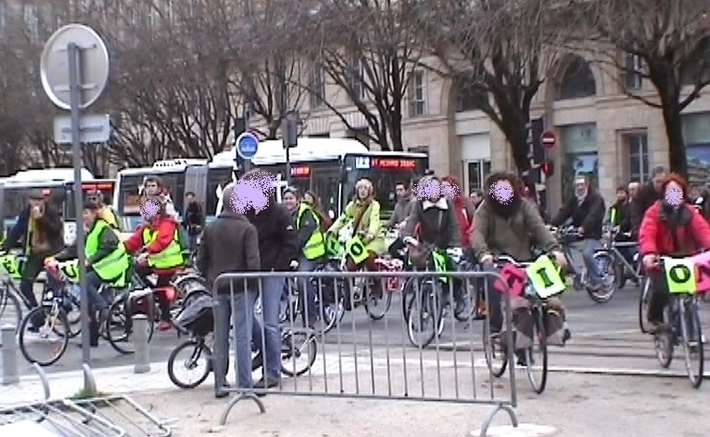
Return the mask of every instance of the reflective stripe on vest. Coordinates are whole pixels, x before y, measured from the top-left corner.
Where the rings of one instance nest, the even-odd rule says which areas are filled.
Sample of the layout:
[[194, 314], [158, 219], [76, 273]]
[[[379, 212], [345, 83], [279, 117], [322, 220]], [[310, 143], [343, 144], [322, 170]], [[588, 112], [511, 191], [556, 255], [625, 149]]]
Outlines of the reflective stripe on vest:
[[[167, 247], [157, 254], [152, 254], [148, 256], [148, 266], [158, 269], [168, 269], [180, 266], [184, 264], [184, 259], [179, 242], [178, 230], [176, 229], [172, 241]], [[147, 227], [145, 227], [142, 234], [143, 245], [146, 246], [157, 239], [158, 231], [152, 231]]]
[[[102, 280], [108, 282], [114, 281], [123, 277], [130, 265], [130, 259], [123, 244], [119, 243], [118, 247], [115, 250], [105, 257], [92, 264], [91, 267]], [[87, 258], [94, 256], [98, 251], [100, 247], [100, 237], [103, 230], [107, 228], [111, 230], [107, 222], [102, 219], [98, 219], [86, 238], [85, 253]]]
[[[316, 213], [312, 213], [316, 224], [316, 227], [302, 249], [303, 254], [306, 259], [311, 260], [317, 259], [325, 255], [326, 251], [324, 237], [320, 229], [320, 221]], [[312, 209], [311, 207], [303, 203], [299, 204], [299, 208], [296, 219], [296, 224], [297, 228], [300, 228], [302, 215], [307, 211]]]
[[612, 225], [616, 225], [617, 208], [616, 206], [612, 206], [610, 209], [610, 222]]

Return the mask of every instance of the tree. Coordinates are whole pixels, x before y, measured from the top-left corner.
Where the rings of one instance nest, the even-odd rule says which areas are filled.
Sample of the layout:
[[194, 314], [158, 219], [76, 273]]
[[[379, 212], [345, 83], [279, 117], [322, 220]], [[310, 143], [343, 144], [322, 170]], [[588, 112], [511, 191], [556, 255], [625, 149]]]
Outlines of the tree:
[[[600, 63], [614, 67], [614, 77], [622, 77], [618, 72], [636, 75], [649, 80], [657, 92], [657, 96], [647, 96], [627, 87], [622, 86], [630, 96], [661, 110], [669, 143], [669, 158], [671, 170], [687, 175], [687, 160], [682, 130], [682, 111], [700, 96], [701, 90], [710, 83], [710, 3], [704, 0], [596, 0], [577, 5], [576, 10], [585, 26], [586, 32], [579, 32], [578, 43], [595, 54]], [[608, 49], [609, 44], [625, 54], [635, 57], [642, 62], [627, 63], [627, 56], [620, 56], [617, 51]]]
[[483, 2], [473, 2], [458, 0], [443, 0], [419, 9], [417, 21], [428, 46], [437, 61], [427, 66], [479, 97], [477, 105], [502, 131], [510, 146], [515, 163], [519, 171], [524, 172], [530, 169], [529, 148], [527, 144], [530, 110], [534, 97], [545, 80], [551, 62], [554, 58], [553, 43], [563, 36], [554, 23], [556, 12], [551, 9], [553, 3], [545, 0], [490, 0]]
[[[311, 2], [308, 8], [300, 14], [301, 22], [297, 29], [305, 29], [306, 44], [302, 44], [304, 56], [309, 60], [316, 74], [323, 73], [352, 103], [363, 116], [368, 128], [368, 138], [385, 150], [403, 150], [402, 123], [406, 101], [413, 73], [420, 65], [419, 60], [424, 52], [423, 40], [415, 38], [417, 29], [410, 17], [416, 1], [364, 0], [356, 2], [349, 0], [324, 0]], [[331, 102], [325, 94], [321, 83], [310, 81], [300, 83], [344, 123], [349, 130], [358, 130], [347, 116], [349, 111], [337, 102]]]

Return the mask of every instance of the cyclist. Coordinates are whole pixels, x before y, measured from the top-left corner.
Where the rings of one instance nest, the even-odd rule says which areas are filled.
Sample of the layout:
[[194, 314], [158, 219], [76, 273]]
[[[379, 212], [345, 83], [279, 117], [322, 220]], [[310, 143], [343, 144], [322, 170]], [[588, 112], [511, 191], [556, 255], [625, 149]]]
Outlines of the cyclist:
[[[41, 190], [32, 190], [29, 194], [29, 203], [19, 214], [16, 224], [11, 228], [2, 244], [2, 251], [6, 252], [12, 248], [21, 240], [23, 241], [23, 253], [27, 258], [22, 270], [22, 278], [20, 282], [20, 291], [31, 309], [37, 307], [38, 303], [33, 290], [34, 282], [44, 266], [44, 259], [64, 249], [63, 232], [63, 227], [59, 212], [52, 207]], [[36, 332], [43, 321], [38, 318], [31, 323], [30, 330]], [[55, 285], [54, 280], [50, 277], [50, 286]]]
[[143, 185], [146, 199], [161, 197], [161, 201], [165, 203], [165, 214], [179, 221], [179, 215], [175, 209], [173, 202], [161, 178], [155, 175], [149, 175], [144, 178]]
[[639, 187], [637, 192], [633, 199], [630, 212], [631, 226], [632, 236], [637, 239], [640, 225], [646, 211], [657, 201], [661, 199], [663, 193], [662, 188], [662, 184], [669, 172], [667, 168], [663, 166], [657, 166], [652, 169], [649, 182]]
[[[101, 207], [95, 202], [86, 202], [83, 208], [82, 218], [86, 231], [85, 250], [87, 271], [86, 282], [88, 299], [91, 307], [90, 342], [92, 347], [98, 347], [98, 329], [107, 318], [109, 304], [99, 292], [101, 285], [105, 283], [121, 286], [125, 283], [130, 265], [130, 259], [124, 247], [111, 227], [101, 215]], [[68, 248], [56, 255], [57, 258], [74, 256], [75, 248]]]
[[[438, 249], [461, 249], [462, 235], [457, 216], [456, 206], [453, 200], [443, 195], [441, 181], [436, 176], [426, 176], [420, 180], [418, 187], [418, 199], [414, 206], [406, 224], [404, 234], [406, 243], [410, 242], [412, 238], [418, 237], [424, 247], [431, 246]], [[428, 252], [412, 250], [409, 254], [413, 264], [420, 268], [425, 267], [426, 261], [422, 256], [428, 256]], [[458, 315], [465, 310], [466, 304], [458, 287], [456, 287], [455, 294], [456, 306], [455, 311]]]
[[118, 232], [122, 232], [122, 229], [120, 225], [120, 220], [111, 206], [105, 204], [103, 193], [98, 190], [92, 190], [87, 193], [87, 201], [95, 204], [98, 208], [99, 217], [109, 225], [113, 229]]
[[317, 196], [315, 192], [311, 190], [307, 190], [303, 196], [303, 201], [307, 204], [312, 207], [313, 211], [318, 217], [320, 221], [320, 228], [324, 233], [332, 224], [332, 220], [330, 216], [322, 204], [321, 199]]
[[[496, 255], [507, 255], [519, 261], [530, 261], [533, 257], [531, 251], [533, 243], [544, 251], [553, 255], [558, 266], [566, 267], [566, 259], [556, 239], [547, 228], [535, 205], [531, 202], [526, 201], [522, 194], [518, 177], [511, 173], [498, 172], [490, 175], [486, 181], [486, 186], [490, 188], [475, 213], [472, 240], [473, 249], [484, 271], [495, 272], [494, 261]], [[500, 332], [503, 322], [501, 306], [501, 295], [489, 286], [488, 305], [491, 333], [496, 334]]]
[[[150, 274], [154, 274], [158, 276], [156, 287], [163, 287], [169, 285], [171, 279], [178, 269], [184, 265], [185, 261], [179, 237], [179, 223], [166, 212], [166, 199], [161, 196], [156, 196], [145, 201], [142, 208], [146, 222], [138, 227], [134, 233], [124, 243], [127, 252], [131, 254], [141, 252], [137, 260], [136, 273], [144, 279]], [[156, 329], [163, 331], [171, 329], [170, 303], [166, 295], [162, 293], [154, 293], [161, 313], [161, 320]], [[156, 210], [150, 211], [150, 207]]]
[[[315, 270], [318, 262], [325, 254], [325, 243], [323, 234], [320, 229], [319, 217], [310, 205], [300, 199], [300, 195], [298, 189], [294, 187], [287, 187], [283, 194], [283, 203], [292, 214], [298, 235], [298, 245], [300, 252], [298, 263], [298, 272], [311, 272]], [[305, 277], [301, 277], [298, 282], [300, 291], [304, 293], [309, 327], [313, 328], [318, 315], [316, 307], [316, 292], [315, 285]]]
[[[609, 209], [607, 219], [607, 224], [612, 228], [618, 231], [615, 237], [615, 241], [620, 242], [628, 242], [633, 241], [629, 233], [631, 232], [630, 209], [629, 193], [626, 187], [622, 185], [617, 187], [616, 194], [617, 200]], [[619, 252], [629, 264], [633, 265], [633, 259], [634, 251], [633, 247], [618, 247]], [[622, 288], [626, 281], [627, 275], [622, 280]], [[629, 273], [625, 271], [625, 276]]]
[[[373, 183], [364, 177], [356, 183], [356, 192], [353, 200], [348, 203], [343, 212], [329, 229], [328, 233], [336, 235], [347, 225], [352, 225], [353, 235], [357, 234], [361, 236], [368, 252], [368, 258], [360, 265], [356, 265], [352, 259], [348, 258], [346, 265], [347, 271], [356, 271], [362, 264], [367, 270], [376, 271], [375, 259], [385, 252], [385, 241], [380, 216], [380, 203], [375, 199]], [[374, 296], [378, 297], [382, 295], [381, 281], [374, 281], [376, 287], [372, 291]], [[351, 305], [348, 298], [346, 300], [347, 307]]]
[[[395, 187], [395, 192], [398, 200], [392, 215], [385, 225], [385, 229], [395, 229], [399, 231], [403, 231], [406, 225], [407, 220], [415, 204], [412, 200], [413, 197], [408, 183], [404, 182], [398, 182]], [[399, 235], [397, 239], [388, 247], [388, 252], [393, 258], [397, 258], [401, 250], [406, 246], [403, 242], [403, 236]]]
[[582, 252], [585, 265], [588, 272], [589, 288], [593, 290], [599, 290], [602, 286], [602, 275], [594, 258], [594, 254], [601, 246], [602, 228], [606, 209], [602, 196], [590, 186], [588, 176], [578, 175], [575, 180], [575, 196], [568, 199], [559, 211], [551, 221], [552, 226], [560, 226], [569, 222], [575, 227], [582, 236], [584, 244]]
[[662, 273], [658, 267], [659, 256], [674, 256], [678, 257], [691, 256], [700, 251], [710, 248], [710, 226], [697, 211], [692, 204], [687, 203], [688, 187], [684, 178], [675, 174], [670, 174], [659, 184], [664, 199], [655, 202], [644, 214], [639, 233], [639, 249], [644, 267], [651, 282], [648, 313], [649, 332], [656, 333], [663, 321], [663, 311], [668, 301], [668, 291]]

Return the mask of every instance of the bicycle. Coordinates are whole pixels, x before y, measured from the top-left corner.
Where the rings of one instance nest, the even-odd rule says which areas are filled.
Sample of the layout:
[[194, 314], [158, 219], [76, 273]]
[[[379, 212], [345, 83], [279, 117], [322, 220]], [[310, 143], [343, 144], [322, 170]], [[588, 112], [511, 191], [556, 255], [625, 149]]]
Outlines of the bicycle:
[[[515, 349], [518, 356], [517, 364], [525, 366], [528, 379], [534, 391], [539, 395], [545, 390], [548, 374], [548, 340], [552, 331], [547, 326], [554, 321], [550, 318], [551, 312], [559, 309], [549, 301], [566, 290], [566, 285], [563, 277], [551, 258], [546, 255], [542, 255], [532, 262], [520, 262], [506, 255], [500, 255], [494, 262], [505, 282], [511, 284], [510, 280], [506, 276], [512, 275], [518, 277], [520, 287], [516, 290], [511, 287], [512, 299], [519, 297], [525, 299], [528, 303], [526, 312], [521, 315], [520, 325], [526, 325], [524, 316], [529, 315], [530, 326], [526, 327], [525, 337], [529, 337], [531, 344], [518, 349], [517, 344], [507, 345], [502, 335], [489, 333], [490, 323], [484, 323], [483, 328], [484, 354], [487, 364], [492, 375], [497, 378], [504, 374], [510, 359], [508, 355], [511, 348]], [[519, 331], [514, 333], [514, 343], [524, 333]], [[539, 280], [531, 280], [531, 273], [540, 276]], [[536, 350], [541, 354], [537, 360], [533, 355]], [[537, 370], [541, 373], [538, 377], [534, 374]], [[505, 269], [511, 269], [512, 273], [507, 273]], [[542, 285], [536, 286], [536, 281]]]
[[646, 334], [650, 334], [649, 326], [649, 322], [647, 317], [650, 297], [650, 291], [651, 283], [649, 277], [644, 277], [641, 284], [641, 292], [639, 296], [638, 314], [639, 322], [639, 326], [642, 333]]
[[568, 226], [559, 228], [551, 227], [550, 229], [562, 246], [564, 255], [567, 259], [567, 268], [564, 273], [573, 277], [573, 285], [574, 289], [579, 291], [584, 289], [592, 300], [597, 303], [605, 303], [611, 300], [616, 290], [616, 277], [613, 260], [608, 248], [602, 242], [602, 247], [594, 252], [594, 258], [602, 277], [602, 286], [598, 289], [592, 289], [588, 280], [588, 273], [586, 268], [579, 269], [577, 266], [577, 260], [572, 254], [571, 248], [584, 237], [577, 229]]
[[[285, 282], [284, 298], [281, 302], [285, 304], [279, 315], [279, 321], [283, 324], [288, 321], [292, 322], [300, 318], [304, 328], [308, 322], [306, 315], [305, 307], [306, 303], [304, 294], [299, 288], [299, 281], [302, 278], [287, 278]], [[325, 334], [334, 328], [337, 323], [344, 316], [344, 309], [342, 303], [338, 305], [324, 304], [332, 299], [326, 299], [325, 293], [320, 293], [316, 292], [315, 301], [316, 314], [308, 315], [322, 321], [316, 331]], [[306, 279], [312, 283], [316, 290], [318, 290], [318, 281], [313, 278]]]
[[[686, 371], [693, 388], [699, 388], [704, 378], [704, 338], [701, 327], [698, 306], [698, 291], [693, 283], [691, 288], [681, 287], [677, 288], [669, 284], [670, 300], [664, 312], [664, 325], [654, 335], [654, 348], [658, 359], [662, 367], [668, 368], [672, 362], [674, 350], [676, 346], [682, 345], [684, 350]], [[660, 264], [664, 272], [679, 265], [679, 258], [661, 257]], [[692, 363], [695, 357], [696, 362]]]
[[[452, 285], [449, 281], [455, 280], [448, 273], [453, 271], [462, 270], [463, 253], [459, 250], [453, 249], [439, 249], [428, 246], [427, 251], [425, 270], [434, 272], [435, 276], [421, 279], [419, 283], [419, 293], [415, 292], [408, 305], [407, 318], [407, 332], [410, 343], [414, 346], [421, 348], [427, 347], [434, 339], [440, 337], [444, 329], [447, 311], [450, 306], [450, 296], [444, 291], [444, 287]], [[424, 336], [423, 340], [419, 341], [415, 339], [415, 333], [422, 333], [424, 327], [430, 327], [432, 332]]]

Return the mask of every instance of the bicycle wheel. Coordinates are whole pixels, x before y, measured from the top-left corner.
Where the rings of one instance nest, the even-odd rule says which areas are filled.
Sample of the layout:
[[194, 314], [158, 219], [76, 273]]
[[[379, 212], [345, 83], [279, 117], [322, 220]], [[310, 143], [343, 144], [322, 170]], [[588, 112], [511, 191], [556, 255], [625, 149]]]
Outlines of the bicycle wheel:
[[79, 300], [69, 294], [64, 298], [64, 308], [66, 312], [69, 325], [69, 334], [70, 338], [74, 338], [81, 333], [81, 309]]
[[303, 375], [310, 370], [315, 362], [317, 354], [317, 345], [314, 337], [305, 332], [286, 331], [282, 337], [281, 362], [281, 372], [290, 377]]
[[687, 373], [693, 387], [697, 389], [702, 383], [704, 375], [704, 345], [701, 326], [696, 302], [689, 300], [684, 303], [685, 308], [681, 320], [681, 333], [685, 356], [685, 360]]
[[372, 296], [373, 286], [368, 287], [368, 295], [365, 300], [364, 305], [365, 311], [372, 320], [380, 320], [385, 317], [391, 306], [392, 300], [392, 292], [386, 290], [385, 284], [382, 282], [382, 295], [379, 297]]
[[490, 330], [489, 323], [484, 321], [483, 326], [483, 339], [484, 353], [487, 365], [493, 377], [498, 378], [504, 374], [507, 367], [508, 361], [507, 347], [505, 347], [506, 338], [501, 336], [505, 334], [499, 334], [493, 339], [489, 331]]
[[402, 289], [401, 298], [402, 312], [403, 318], [405, 323], [408, 323], [409, 315], [409, 304], [411, 299], [416, 295], [414, 285], [414, 278], [408, 278], [405, 283]]
[[[438, 324], [436, 314], [432, 312], [431, 295], [434, 293], [432, 280], [428, 279], [422, 282], [420, 296], [415, 295], [410, 301], [408, 311], [409, 315], [407, 325], [407, 330], [408, 338], [411, 344], [416, 347], [423, 348], [429, 345], [434, 339], [437, 333]], [[429, 329], [431, 332], [424, 331]]]
[[650, 292], [650, 282], [649, 278], [645, 277], [642, 284], [640, 297], [639, 298], [639, 326], [642, 333], [647, 334], [649, 333], [648, 321], [647, 317]]
[[[125, 297], [118, 300], [111, 305], [109, 309], [109, 314], [106, 321], [105, 329], [109, 343], [116, 351], [122, 354], [131, 354], [135, 352], [135, 347], [133, 343], [133, 324], [131, 316], [128, 312], [126, 306], [126, 299]], [[153, 321], [149, 319], [146, 333], [149, 343], [152, 338], [154, 330], [154, 325]]]
[[[533, 389], [537, 394], [541, 394], [545, 390], [548, 371], [548, 353], [546, 341], [547, 338], [545, 328], [545, 317], [542, 308], [533, 308], [532, 342], [531, 347], [525, 350], [525, 362], [527, 375]], [[536, 358], [534, 355], [537, 349], [540, 356]]]
[[16, 332], [18, 332], [22, 321], [22, 309], [20, 301], [14, 293], [10, 291], [8, 287], [5, 287], [0, 290], [0, 327], [8, 324], [14, 326]]
[[594, 254], [594, 259], [597, 265], [602, 278], [602, 285], [598, 290], [593, 290], [588, 287], [585, 287], [590, 298], [597, 303], [606, 303], [611, 300], [617, 288], [616, 273], [615, 273], [613, 256], [608, 251], [599, 251]]
[[[43, 367], [52, 365], [59, 360], [67, 349], [69, 338], [67, 334], [68, 324], [67, 316], [63, 309], [55, 309], [48, 307], [38, 307], [29, 312], [21, 322], [19, 336], [19, 346], [22, 354], [28, 362], [37, 364]], [[38, 329], [33, 328], [33, 324], [39, 324]]]
[[[211, 357], [212, 359], [212, 352], [204, 343], [194, 339], [190, 339], [177, 346], [171, 353], [168, 359], [168, 375], [171, 381], [178, 387], [184, 389], [192, 389], [197, 387], [203, 383], [207, 378], [212, 370]], [[179, 355], [185, 352], [189, 353], [183, 357]]]

